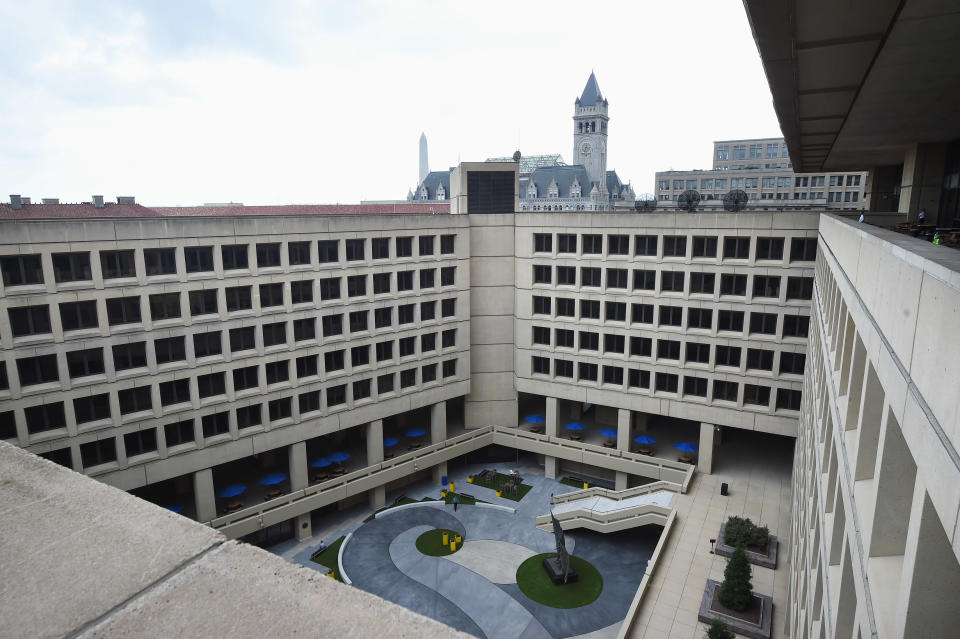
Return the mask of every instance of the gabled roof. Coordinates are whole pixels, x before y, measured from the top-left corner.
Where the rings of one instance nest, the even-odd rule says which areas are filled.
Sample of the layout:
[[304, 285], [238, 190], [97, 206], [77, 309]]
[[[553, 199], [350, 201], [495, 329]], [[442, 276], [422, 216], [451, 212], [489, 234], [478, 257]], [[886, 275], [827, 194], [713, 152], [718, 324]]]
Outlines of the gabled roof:
[[442, 184], [444, 191], [444, 199], [450, 199], [450, 170], [444, 171], [433, 171], [428, 174], [414, 192], [415, 201], [420, 198], [420, 191], [421, 187], [425, 186], [427, 190], [429, 199], [434, 200], [437, 198], [437, 190]]
[[607, 191], [612, 194], [618, 194], [624, 185], [624, 184], [617, 174], [615, 170], [608, 170], [606, 173], [606, 179]]
[[[531, 173], [530, 180], [536, 185], [538, 197], [547, 197], [548, 190], [552, 182], [556, 182], [558, 189], [558, 198], [570, 198], [570, 189], [575, 180], [579, 182], [581, 189], [581, 197], [587, 197], [592, 186], [584, 165], [574, 165], [572, 166], [558, 166], [537, 168]], [[526, 184], [520, 193], [520, 198], [526, 198]]]
[[593, 72], [591, 72], [582, 94], [579, 99], [579, 104], [582, 106], [592, 106], [596, 105], [598, 101], [603, 101], [603, 97], [598, 86], [597, 81]]

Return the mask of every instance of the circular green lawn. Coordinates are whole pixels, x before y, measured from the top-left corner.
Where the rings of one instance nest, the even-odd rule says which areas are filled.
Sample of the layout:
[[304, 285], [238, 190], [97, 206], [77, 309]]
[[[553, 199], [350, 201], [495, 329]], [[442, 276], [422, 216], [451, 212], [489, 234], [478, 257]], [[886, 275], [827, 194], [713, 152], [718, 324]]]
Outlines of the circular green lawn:
[[571, 567], [579, 574], [579, 581], [559, 586], [554, 585], [541, 564], [543, 559], [556, 556], [556, 553], [546, 553], [533, 556], [522, 563], [518, 569], [516, 576], [518, 586], [527, 597], [541, 604], [556, 608], [575, 608], [589, 604], [598, 598], [603, 588], [603, 580], [596, 568], [586, 561], [576, 556], [570, 556]]
[[450, 551], [449, 544], [445, 546], [442, 543], [442, 536], [445, 532], [449, 537], [448, 541], [455, 538], [459, 533], [446, 529], [434, 529], [421, 534], [417, 539], [415, 543], [416, 547], [422, 554], [436, 557], [449, 555], [460, 550], [463, 542], [456, 545], [457, 551]]

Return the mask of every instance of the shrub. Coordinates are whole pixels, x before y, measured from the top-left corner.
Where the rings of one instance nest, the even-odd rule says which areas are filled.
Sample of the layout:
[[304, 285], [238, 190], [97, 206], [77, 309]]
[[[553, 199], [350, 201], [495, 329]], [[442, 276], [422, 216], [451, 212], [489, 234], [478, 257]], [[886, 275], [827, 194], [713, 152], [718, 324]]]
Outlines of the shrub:
[[724, 572], [724, 579], [719, 589], [718, 598], [721, 604], [733, 610], [744, 611], [749, 605], [752, 595], [752, 571], [744, 549], [742, 545], [737, 546], [728, 562]]
[[748, 518], [743, 518], [735, 516], [731, 516], [726, 523], [724, 535], [724, 541], [727, 545], [763, 548], [767, 545], [769, 530], [766, 526], [760, 527], [756, 525]]
[[735, 639], [735, 635], [727, 626], [725, 622], [719, 619], [714, 619], [709, 626], [707, 633], [707, 639]]

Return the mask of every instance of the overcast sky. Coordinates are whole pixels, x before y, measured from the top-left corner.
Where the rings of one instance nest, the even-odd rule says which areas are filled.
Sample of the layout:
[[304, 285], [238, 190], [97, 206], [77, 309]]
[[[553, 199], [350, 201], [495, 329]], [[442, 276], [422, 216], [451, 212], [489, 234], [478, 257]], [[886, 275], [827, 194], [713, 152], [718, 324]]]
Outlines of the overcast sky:
[[609, 165], [639, 193], [652, 192], [655, 170], [709, 168], [712, 140], [780, 135], [770, 95], [741, 0], [591, 2], [309, 1], [169, 0], [126, 2], [32, 0], [0, 3], [0, 201], [10, 193], [82, 202], [94, 194], [135, 196], [144, 204], [169, 205], [232, 201], [250, 204], [357, 202], [361, 200], [402, 199], [417, 180], [419, 134], [427, 133], [432, 170], [498, 155], [559, 153], [572, 163], [572, 112], [591, 70], [610, 105]]

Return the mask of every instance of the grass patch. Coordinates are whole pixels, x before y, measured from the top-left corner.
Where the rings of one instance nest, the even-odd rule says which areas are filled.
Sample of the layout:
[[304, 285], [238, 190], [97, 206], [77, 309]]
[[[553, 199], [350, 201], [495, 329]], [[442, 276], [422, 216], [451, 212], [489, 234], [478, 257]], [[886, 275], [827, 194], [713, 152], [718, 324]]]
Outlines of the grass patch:
[[[491, 479], [488, 473], [486, 481], [481, 481], [479, 474], [473, 476], [473, 481], [472, 485], [480, 486], [497, 491], [502, 491], [504, 487], [511, 479], [509, 476], [501, 473], [495, 473]], [[531, 490], [532, 486], [528, 484], [521, 483], [514, 491], [501, 492], [501, 497], [518, 502]]]
[[438, 557], [450, 555], [460, 550], [462, 543], [457, 545], [457, 551], [451, 551], [448, 545], [443, 545], [442, 540], [443, 533], [449, 536], [448, 542], [459, 534], [455, 531], [447, 529], [435, 529], [426, 532], [419, 536], [415, 543], [416, 547], [422, 554], [430, 556]]
[[[565, 475], [560, 481], [561, 485], [562, 484], [580, 489], [583, 489], [584, 482], [575, 480]], [[587, 482], [588, 489], [596, 486], [588, 482]]]
[[335, 579], [342, 582], [343, 581], [339, 572], [338, 565], [338, 558], [339, 550], [345, 538], [343, 535], [322, 551], [315, 553], [310, 557], [312, 561], [333, 570]]
[[516, 577], [518, 586], [525, 595], [534, 601], [547, 606], [564, 609], [575, 608], [589, 604], [598, 598], [603, 588], [603, 580], [598, 570], [586, 561], [576, 556], [570, 556], [571, 565], [577, 572], [580, 579], [576, 582], [556, 587], [542, 566], [542, 559], [556, 556], [556, 553], [546, 553], [533, 556], [522, 563], [517, 571]]

